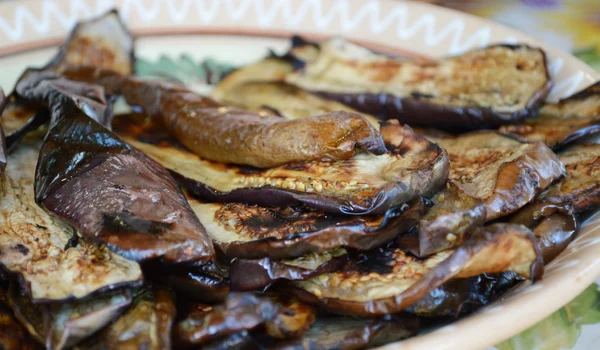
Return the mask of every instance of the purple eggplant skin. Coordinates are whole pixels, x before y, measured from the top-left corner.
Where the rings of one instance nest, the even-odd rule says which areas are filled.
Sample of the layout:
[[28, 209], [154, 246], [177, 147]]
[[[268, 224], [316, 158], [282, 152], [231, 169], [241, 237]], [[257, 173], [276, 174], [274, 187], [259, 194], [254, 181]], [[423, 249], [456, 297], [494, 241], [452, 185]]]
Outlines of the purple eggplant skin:
[[[142, 261], [161, 257], [165, 263], [176, 263], [200, 261], [211, 262], [215, 259], [214, 248], [202, 225], [192, 211], [185, 197], [172, 177], [161, 165], [124, 142], [97, 121], [110, 120], [99, 107], [100, 101], [76, 95], [70, 91], [70, 82], [64, 78], [53, 79], [47, 72], [30, 72], [17, 85], [17, 92], [24, 98], [46, 104], [51, 112], [51, 124], [40, 153], [36, 174], [35, 189], [37, 203], [72, 225], [89, 238], [101, 241], [111, 249], [131, 260]], [[81, 86], [75, 85], [75, 91], [82, 91]]]

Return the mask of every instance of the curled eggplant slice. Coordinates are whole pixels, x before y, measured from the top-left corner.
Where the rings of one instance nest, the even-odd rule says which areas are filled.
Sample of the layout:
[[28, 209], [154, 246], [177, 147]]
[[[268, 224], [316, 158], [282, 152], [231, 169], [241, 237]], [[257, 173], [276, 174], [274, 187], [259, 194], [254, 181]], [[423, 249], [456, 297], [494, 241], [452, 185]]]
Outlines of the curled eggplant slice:
[[432, 206], [420, 220], [417, 227], [398, 238], [398, 245], [419, 257], [424, 257], [441, 251], [459, 246], [469, 239], [470, 235], [477, 229], [483, 225], [485, 221], [486, 208], [483, 201], [469, 195], [452, 182], [448, 182], [446, 188], [434, 195], [431, 199]]
[[515, 125], [507, 125], [500, 128], [501, 132], [513, 133], [531, 140], [542, 141], [554, 149], [560, 149], [571, 143], [588, 135], [596, 133], [600, 131], [600, 81], [579, 92], [556, 103], [545, 104], [540, 110], [538, 115], [525, 121], [524, 123]]
[[271, 297], [262, 297], [249, 293], [231, 293], [223, 304], [194, 310], [175, 326], [176, 339], [183, 345], [198, 345], [244, 331], [253, 329], [264, 325], [267, 333], [275, 338], [300, 335], [308, 329], [315, 319], [314, 310], [293, 299], [283, 299]]
[[550, 187], [537, 198], [539, 202], [560, 205], [567, 205], [571, 207], [574, 213], [578, 214], [588, 212], [597, 208], [600, 204], [600, 170], [599, 165], [600, 149], [600, 145], [596, 144], [582, 144], [570, 146], [559, 153], [559, 157], [566, 169], [566, 175], [565, 179]]
[[[236, 107], [253, 112], [275, 114], [287, 119], [294, 119], [307, 118], [336, 111], [344, 111], [353, 113], [357, 111], [339, 102], [327, 99], [305, 91], [297, 87], [283, 82], [284, 77], [293, 70], [293, 65], [290, 60], [274, 57], [269, 57], [255, 63], [238, 69], [227, 76], [217, 84], [211, 93], [212, 97], [223, 104]], [[362, 114], [374, 127], [379, 128], [379, 120], [371, 115]]]
[[340, 271], [321, 275], [308, 280], [291, 282], [294, 291], [302, 300], [334, 313], [362, 316], [373, 316], [400, 312], [415, 304], [444, 283], [453, 279], [471, 277], [486, 273], [498, 273], [506, 271], [512, 271], [534, 280], [540, 278], [543, 271], [542, 259], [531, 231], [522, 225], [510, 224], [494, 224], [481, 229], [475, 235], [475, 239], [452, 251], [444, 251], [423, 259], [417, 258], [392, 245], [372, 251], [356, 259]]
[[290, 163], [306, 161], [341, 160], [350, 158], [356, 154], [358, 149], [367, 153], [381, 154], [385, 152], [385, 146], [377, 130], [359, 114], [339, 111], [304, 119], [286, 120], [276, 116], [249, 112], [235, 108], [225, 106], [209, 98], [198, 95], [184, 88], [156, 81], [152, 82], [106, 70], [89, 67], [80, 67], [67, 70], [65, 74], [72, 78], [102, 85], [111, 94], [122, 94], [129, 104], [137, 106], [147, 114], [160, 121], [164, 128], [191, 151], [205, 159], [218, 162], [248, 165], [259, 168], [274, 167]]
[[93, 292], [125, 285], [134, 285], [141, 282], [142, 274], [138, 263], [128, 260], [112, 252], [104, 245], [99, 246], [79, 237], [80, 233], [51, 216], [36, 204], [33, 185], [38, 157], [42, 142], [42, 135], [38, 132], [24, 138], [20, 145], [8, 155], [7, 169], [1, 181], [0, 208], [5, 215], [0, 216], [0, 264], [9, 272], [18, 276], [29, 296], [35, 300], [60, 300], [74, 297], [81, 298]]
[[122, 314], [132, 301], [132, 292], [128, 290], [116, 290], [109, 293], [80, 300], [62, 303], [44, 304], [34, 305], [30, 298], [22, 291], [15, 288], [11, 288], [8, 295], [9, 302], [15, 315], [34, 337], [49, 349], [59, 349], [70, 348], [100, 330]]
[[344, 103], [360, 111], [376, 115], [381, 114], [408, 124], [462, 131], [493, 127], [522, 121], [528, 117], [533, 116], [548, 93], [551, 86], [544, 50], [523, 45], [495, 45], [440, 60], [436, 62], [402, 61], [369, 51], [341, 38], [334, 38], [318, 45], [317, 54], [304, 55], [306, 60], [301, 68], [286, 76], [286, 82], [301, 88]]
[[232, 261], [229, 272], [232, 290], [259, 290], [264, 289], [279, 280], [304, 280], [321, 274], [338, 270], [346, 263], [347, 259], [346, 249], [341, 248], [336, 248], [320, 253], [310, 253], [297, 258], [286, 260], [274, 260], [270, 258], [254, 259], [236, 259]]
[[175, 181], [166, 169], [146, 155], [123, 141], [95, 120], [101, 113], [101, 102], [77, 95], [83, 88], [78, 82], [71, 92], [71, 82], [63, 78], [54, 78], [46, 72], [30, 72], [17, 85], [17, 91], [22, 97], [45, 104], [51, 111], [51, 124], [41, 149], [37, 166], [35, 186], [36, 202], [80, 231], [86, 238], [104, 243], [112, 250], [131, 260], [141, 261], [160, 257], [167, 263], [202, 261], [213, 261], [215, 257], [214, 248], [203, 227], [192, 211]]
[[137, 292], [130, 307], [117, 319], [108, 326], [102, 330], [78, 345], [76, 349], [140, 349], [155, 350], [171, 349], [171, 331], [176, 312], [174, 302], [174, 295], [167, 289], [160, 287], [145, 287]]
[[411, 205], [406, 205], [383, 216], [333, 216], [322, 212], [308, 211], [300, 207], [272, 208], [253, 206], [236, 203], [201, 203], [190, 199], [190, 204], [207, 229], [208, 233], [218, 247], [230, 258], [259, 259], [265, 257], [276, 259], [284, 259], [296, 257], [315, 252], [321, 252], [342, 246], [365, 250], [380, 246], [392, 240], [399, 234], [414, 226], [426, 210], [424, 202], [418, 199]]
[[418, 318], [396, 315], [390, 315], [385, 317], [373, 319], [365, 319], [334, 316], [319, 318], [312, 328], [302, 337], [291, 341], [274, 344], [270, 349], [293, 350], [348, 350], [369, 348], [404, 339], [416, 334], [419, 328]]
[[473, 197], [483, 200], [486, 206], [486, 220], [490, 221], [514, 212], [534, 199], [540, 192], [565, 175], [565, 168], [555, 153], [542, 142], [531, 142], [512, 136], [491, 131], [481, 131], [448, 138], [428, 138], [437, 143], [447, 151], [450, 157], [450, 170], [449, 179], [457, 184], [464, 192]]
[[172, 171], [180, 182], [194, 197], [211, 202], [240, 202], [268, 207], [282, 207], [300, 204], [316, 209], [333, 213], [362, 215], [367, 214], [383, 214], [391, 207], [401, 205], [420, 195], [431, 195], [442, 187], [447, 176], [448, 156], [442, 149], [413, 132], [408, 127], [394, 126], [403, 136], [396, 139], [397, 145], [392, 152], [383, 155], [361, 154], [345, 161], [300, 163], [264, 170], [220, 164], [207, 161], [186, 150], [156, 123], [140, 114], [128, 114], [115, 117], [112, 125], [114, 131], [126, 141], [147, 154]]

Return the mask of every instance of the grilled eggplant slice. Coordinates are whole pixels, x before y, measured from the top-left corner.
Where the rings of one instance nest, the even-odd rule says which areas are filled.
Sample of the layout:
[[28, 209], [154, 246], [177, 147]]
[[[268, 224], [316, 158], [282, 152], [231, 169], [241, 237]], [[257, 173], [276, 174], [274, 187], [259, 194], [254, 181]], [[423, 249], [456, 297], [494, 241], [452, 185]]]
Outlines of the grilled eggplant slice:
[[418, 319], [397, 315], [391, 315], [383, 318], [371, 319], [362, 319], [331, 316], [320, 318], [310, 330], [302, 337], [296, 340], [275, 344], [269, 348], [273, 349], [298, 350], [347, 350], [369, 348], [404, 339], [416, 334], [419, 327]]
[[225, 106], [209, 98], [198, 95], [184, 88], [160, 82], [151, 82], [130, 76], [121, 75], [116, 72], [88, 67], [80, 67], [65, 71], [66, 75], [75, 79], [100, 84], [106, 88], [109, 93], [123, 95], [129, 104], [134, 105], [161, 122], [164, 128], [191, 151], [205, 159], [218, 162], [248, 165], [259, 168], [268, 168], [296, 162], [308, 161], [341, 160], [350, 158], [359, 150], [376, 154], [385, 153], [385, 147], [378, 131], [360, 115], [343, 112], [334, 112], [310, 118], [295, 120], [287, 120], [271, 115], [259, 114]]
[[11, 288], [8, 296], [9, 302], [16, 316], [26, 327], [32, 335], [49, 349], [57, 349], [70, 348], [104, 327], [119, 316], [132, 303], [132, 293], [128, 290], [117, 290], [110, 293], [80, 300], [63, 303], [43, 304], [37, 305], [33, 304], [30, 298], [17, 288]]
[[447, 176], [448, 160], [447, 154], [439, 147], [415, 134], [407, 127], [395, 126], [404, 136], [397, 139], [396, 151], [379, 156], [362, 154], [345, 161], [299, 163], [266, 170], [260, 170], [213, 163], [202, 159], [187, 151], [157, 124], [140, 114], [128, 114], [115, 117], [112, 129], [127, 142], [140, 149], [176, 174], [179, 181], [194, 197], [210, 202], [240, 202], [268, 207], [282, 207], [301, 204], [320, 210], [333, 213], [362, 215], [367, 214], [383, 214], [391, 207], [398, 206], [420, 195], [431, 195], [442, 187]]
[[[108, 247], [129, 259], [138, 261], [161, 258], [168, 263], [201, 261], [212, 262], [215, 257], [214, 248], [203, 227], [191, 210], [183, 194], [169, 173], [159, 164], [141, 152], [127, 144], [93, 119], [101, 114], [97, 108], [88, 108], [88, 99], [72, 93], [70, 81], [62, 78], [53, 79], [47, 72], [30, 72], [17, 85], [17, 91], [23, 97], [46, 104], [50, 108], [52, 117], [50, 128], [41, 149], [36, 173], [35, 190], [37, 203], [75, 227], [87, 238], [105, 243]], [[80, 91], [76, 84], [74, 91]], [[97, 106], [99, 101], [93, 101]]]
[[[248, 111], [278, 115], [286, 119], [294, 119], [307, 118], [336, 111], [344, 111], [353, 113], [357, 111], [339, 102], [327, 99], [307, 92], [297, 87], [283, 82], [285, 76], [293, 70], [292, 61], [276, 57], [268, 57], [262, 60], [236, 70], [219, 82], [211, 92], [211, 96], [223, 104], [240, 108]], [[371, 115], [362, 114], [374, 127], [379, 128], [379, 120]]]
[[342, 246], [365, 250], [380, 246], [392, 240], [399, 234], [414, 226], [426, 210], [423, 200], [416, 200], [413, 204], [389, 212], [384, 216], [334, 216], [321, 212], [315, 212], [296, 207], [292, 207], [277, 209], [233, 203], [219, 204], [205, 204], [190, 200], [190, 205], [207, 228], [208, 233], [219, 248], [230, 258], [259, 259], [265, 257], [276, 259], [284, 259], [296, 257], [311, 253], [324, 251]]
[[399, 246], [408, 250], [413, 254], [419, 257], [425, 257], [441, 251], [462, 245], [476, 229], [480, 228], [485, 223], [486, 208], [483, 201], [470, 196], [452, 182], [448, 182], [446, 188], [436, 194], [431, 200], [432, 206], [421, 219], [417, 228], [402, 235], [398, 238]]
[[450, 172], [449, 179], [459, 185], [464, 192], [473, 197], [483, 200], [486, 205], [486, 220], [490, 221], [514, 212], [534, 199], [536, 195], [565, 175], [565, 169], [558, 157], [542, 142], [531, 142], [507, 135], [491, 131], [481, 131], [448, 138], [434, 138], [430, 136], [430, 140], [437, 143], [447, 151], [450, 157]]
[[7, 350], [26, 350], [43, 349], [43, 347], [32, 338], [28, 332], [19, 322], [15, 317], [8, 305], [7, 296], [8, 289], [5, 285], [0, 285], [0, 349]]
[[560, 149], [573, 142], [591, 134], [597, 133], [600, 129], [600, 81], [581, 91], [556, 103], [547, 104], [542, 107], [538, 115], [525, 121], [524, 123], [515, 125], [507, 125], [500, 128], [501, 132], [513, 133], [531, 140], [542, 141], [554, 149]]
[[305, 61], [303, 67], [286, 77], [286, 82], [344, 103], [360, 111], [376, 115], [381, 114], [408, 124], [460, 131], [487, 128], [519, 122], [535, 114], [549, 91], [551, 84], [546, 64], [545, 54], [542, 50], [524, 45], [497, 45], [471, 51], [461, 55], [445, 58], [437, 62], [403, 62], [383, 55], [377, 54], [339, 38], [334, 38], [322, 43], [318, 47], [317, 54]]
[[600, 204], [600, 171], [598, 166], [600, 154], [600, 145], [596, 144], [582, 144], [571, 146], [559, 153], [559, 157], [566, 169], [566, 176], [564, 180], [550, 187], [538, 197], [538, 201], [561, 206], [569, 206], [577, 214], [585, 213], [597, 208]]
[[22, 286], [34, 300], [60, 300], [73, 297], [81, 298], [95, 291], [140, 283], [142, 278], [140, 266], [135, 262], [127, 260], [108, 250], [106, 246], [98, 246], [80, 238], [77, 232], [54, 218], [36, 204], [33, 185], [42, 135], [38, 132], [26, 137], [19, 146], [8, 157], [8, 165], [1, 183], [0, 208], [6, 215], [0, 216], [0, 262], [8, 272], [19, 275]]
[[159, 287], [143, 287], [137, 294], [128, 310], [114, 322], [79, 345], [78, 349], [154, 349], [158, 350], [171, 349], [171, 331], [176, 312], [174, 302], [174, 295], [167, 289]]
[[310, 253], [294, 259], [284, 260], [275, 260], [267, 258], [253, 260], [247, 259], [237, 259], [233, 260], [230, 267], [229, 275], [232, 289], [244, 291], [249, 290], [259, 290], [267, 288], [278, 280], [304, 280], [321, 274], [338, 270], [346, 263], [347, 259], [346, 249], [341, 248], [336, 248], [320, 253]]
[[224, 304], [194, 310], [181, 321], [177, 325], [175, 329], [176, 338], [184, 345], [198, 345], [244, 331], [253, 329], [259, 326], [265, 326], [267, 334], [276, 338], [284, 338], [290, 336], [298, 336], [309, 329], [315, 319], [314, 310], [293, 299], [283, 299], [275, 297], [261, 297], [248, 293], [231, 293]]
[[399, 312], [413, 305], [444, 283], [455, 278], [463, 278], [475, 276], [485, 273], [498, 273], [506, 271], [514, 271], [521, 275], [536, 280], [544, 273], [541, 255], [535, 243], [532, 232], [522, 225], [510, 224], [493, 224], [480, 230], [475, 235], [476, 239], [453, 251], [444, 251], [423, 259], [419, 259], [393, 246], [378, 249], [354, 260], [354, 264], [348, 264], [342, 271], [321, 275], [308, 280], [291, 282], [294, 287], [294, 291], [302, 300], [334, 313], [362, 316], [373, 316]]

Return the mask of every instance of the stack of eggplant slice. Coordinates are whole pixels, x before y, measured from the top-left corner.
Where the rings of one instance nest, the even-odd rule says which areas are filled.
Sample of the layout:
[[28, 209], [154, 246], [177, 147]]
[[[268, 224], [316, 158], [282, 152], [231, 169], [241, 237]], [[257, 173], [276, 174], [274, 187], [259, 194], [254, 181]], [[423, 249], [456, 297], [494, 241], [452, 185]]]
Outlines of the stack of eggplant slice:
[[[318, 44], [294, 37], [290, 51], [235, 70], [216, 85], [211, 96], [202, 96], [184, 87], [134, 76], [134, 40], [115, 10], [77, 25], [56, 56], [42, 68], [27, 69], [2, 104], [0, 164], [2, 172], [0, 204], [0, 348], [56, 348], [355, 349], [381, 345], [417, 334], [423, 326], [466, 315], [495, 300], [521, 281], [542, 279], [544, 267], [573, 240], [583, 219], [600, 205], [599, 146], [575, 142], [599, 129], [600, 101], [596, 85], [557, 103], [543, 104], [551, 84], [543, 50], [523, 45], [498, 45], [435, 61], [403, 59], [362, 48], [338, 37]], [[121, 97], [131, 109], [115, 115], [114, 102]]]

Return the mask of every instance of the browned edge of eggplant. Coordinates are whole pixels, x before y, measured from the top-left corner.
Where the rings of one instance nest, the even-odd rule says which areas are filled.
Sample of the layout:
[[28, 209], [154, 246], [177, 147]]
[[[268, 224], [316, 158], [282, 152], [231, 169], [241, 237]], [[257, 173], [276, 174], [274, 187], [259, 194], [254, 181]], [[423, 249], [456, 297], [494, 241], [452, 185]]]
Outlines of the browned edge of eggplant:
[[[344, 252], [333, 252], [329, 251], [325, 253], [331, 256], [324, 260], [316, 262], [317, 266], [314, 268], [306, 268], [300, 262], [300, 266], [284, 260], [274, 260], [270, 258], [265, 258], [253, 260], [249, 259], [234, 259], [230, 266], [229, 276], [232, 289], [241, 291], [256, 290], [262, 290], [267, 288], [279, 280], [302, 280], [316, 276], [321, 274], [338, 270], [347, 262], [347, 256], [344, 249], [337, 249]], [[312, 259], [312, 255], [320, 255], [324, 253], [312, 253], [298, 258], [297, 259], [303, 260], [315, 260], [319, 258]]]

